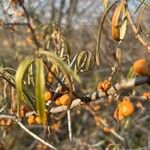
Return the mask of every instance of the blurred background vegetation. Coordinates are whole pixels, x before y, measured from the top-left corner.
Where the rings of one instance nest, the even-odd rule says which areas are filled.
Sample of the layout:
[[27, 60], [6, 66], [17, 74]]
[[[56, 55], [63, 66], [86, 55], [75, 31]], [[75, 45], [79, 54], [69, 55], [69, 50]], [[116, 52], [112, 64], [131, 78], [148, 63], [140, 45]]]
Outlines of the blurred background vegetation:
[[[60, 28], [61, 32], [69, 42], [71, 47], [72, 53], [71, 57], [73, 58], [75, 53], [81, 50], [88, 50], [94, 53], [96, 48], [99, 24], [102, 16], [104, 13], [104, 6], [102, 0], [24, 0], [24, 5], [31, 20], [31, 22], [38, 40], [43, 45], [45, 40], [40, 37], [43, 35], [41, 27], [46, 24], [54, 24]], [[72, 110], [72, 116], [73, 124], [72, 122], [73, 135], [76, 139], [70, 144], [68, 138], [67, 123], [67, 119], [65, 118], [55, 123], [51, 133], [49, 137], [45, 137], [45, 129], [38, 125], [28, 126], [28, 128], [41, 137], [45, 138], [60, 149], [103, 149], [115, 147], [121, 149], [121, 143], [118, 139], [107, 133], [103, 132], [102, 127], [93, 114], [89, 106], [81, 106]], [[27, 18], [23, 13], [23, 9], [11, 4], [11, 0], [0, 0], [0, 68], [9, 67], [17, 69], [18, 65], [26, 56], [33, 55], [35, 52], [37, 47], [32, 39], [32, 34], [27, 25]], [[100, 50], [100, 67], [96, 67], [92, 70], [86, 73], [81, 73], [82, 84], [80, 87], [79, 92], [87, 94], [95, 91], [98, 82], [108, 77], [115, 60], [114, 57], [118, 43], [113, 40], [111, 36], [111, 25], [110, 21], [115, 7], [109, 12], [102, 31], [102, 38]], [[149, 145], [150, 140], [149, 133], [149, 119], [135, 127], [134, 120], [132, 117], [132, 122], [130, 127], [126, 128], [123, 127], [116, 122], [112, 116], [115, 108], [114, 104], [110, 107], [108, 103], [101, 105], [91, 105], [92, 109], [97, 109], [97, 115], [100, 115], [103, 121], [109, 122], [111, 126], [117, 129], [121, 135], [127, 137], [125, 147], [132, 149], [137, 149]], [[47, 148], [42, 145], [38, 144], [38, 142], [29, 136], [21, 129], [17, 125], [12, 125], [10, 128], [0, 127], [0, 142], [4, 145], [6, 150], [22, 150], [26, 149], [30, 150], [35, 149], [43, 150]], [[121, 60], [121, 67], [125, 78], [131, 66], [134, 61], [140, 58], [150, 58], [150, 56], [136, 38], [128, 23], [125, 37], [119, 47], [122, 53]], [[142, 26], [142, 35], [145, 36], [148, 41], [150, 41], [150, 4], [149, 0], [130, 0], [128, 3], [130, 11], [136, 25]], [[149, 90], [149, 86], [145, 85], [146, 86], [136, 88], [140, 92], [144, 89]], [[2, 104], [3, 96], [3, 92], [0, 93], [0, 104]], [[4, 83], [1, 81], [0, 91], [3, 91], [3, 87]], [[109, 0], [109, 4], [113, 2], [113, 0]], [[9, 97], [5, 97], [6, 102]], [[137, 116], [139, 112], [136, 112], [135, 116]], [[98, 142], [101, 146], [96, 145]]]

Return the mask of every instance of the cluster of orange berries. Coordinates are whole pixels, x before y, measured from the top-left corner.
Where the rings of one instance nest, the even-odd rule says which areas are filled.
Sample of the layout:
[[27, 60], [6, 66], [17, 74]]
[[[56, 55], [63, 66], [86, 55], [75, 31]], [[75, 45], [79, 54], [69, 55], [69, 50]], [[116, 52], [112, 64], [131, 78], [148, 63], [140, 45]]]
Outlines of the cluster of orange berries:
[[124, 119], [124, 118], [129, 116], [133, 114], [134, 110], [134, 107], [131, 101], [129, 100], [131, 99], [125, 98], [122, 100], [123, 101], [119, 103], [117, 108], [116, 109], [114, 113], [114, 117], [115, 119], [120, 121]]
[[[55, 103], [58, 107], [59, 105], [68, 106], [70, 104], [71, 100], [70, 95], [69, 94], [65, 94], [63, 95], [60, 97], [58, 97], [55, 101]], [[51, 91], [46, 91], [44, 94], [44, 99], [46, 102], [50, 100], [51, 100], [53, 95]]]
[[2, 119], [4, 118], [0, 119], [0, 126], [8, 126], [12, 125], [12, 120], [10, 119]]
[[30, 115], [29, 117], [28, 115], [27, 121], [29, 125], [32, 125], [36, 123], [37, 124], [41, 124], [42, 122], [39, 116], [34, 115]]
[[51, 83], [53, 82], [53, 76], [49, 71], [48, 76], [48, 82]]
[[[60, 97], [56, 99], [55, 104], [58, 105], [68, 106], [70, 104], [71, 100], [70, 96], [68, 95], [70, 94], [65, 94]], [[42, 121], [41, 120], [39, 116], [34, 115], [30, 115], [27, 120], [28, 124], [31, 125], [37, 123], [37, 124], [41, 124]], [[44, 94], [44, 99], [46, 102], [52, 99], [52, 92], [48, 91], [47, 90]], [[27, 112], [27, 110], [22, 112], [24, 113], [22, 114], [23, 116], [25, 112]]]
[[109, 80], [105, 80], [102, 82], [98, 83], [97, 87], [97, 91], [100, 91], [107, 92], [111, 86], [111, 84]]
[[150, 92], [145, 92], [141, 95], [147, 99], [150, 99]]
[[[29, 125], [36, 124], [34, 123], [41, 124], [41, 120], [40, 117], [33, 114], [29, 116], [28, 115], [27, 121]], [[20, 110], [20, 116], [22, 117], [26, 116], [26, 112], [27, 113], [32, 110], [31, 109], [28, 105], [21, 105]]]
[[[29, 117], [28, 115], [27, 121], [29, 125], [40, 124], [42, 124], [42, 122], [39, 116], [34, 115], [30, 115]], [[59, 122], [52, 124], [50, 127], [50, 129], [55, 131], [59, 131], [60, 126], [60, 122]]]

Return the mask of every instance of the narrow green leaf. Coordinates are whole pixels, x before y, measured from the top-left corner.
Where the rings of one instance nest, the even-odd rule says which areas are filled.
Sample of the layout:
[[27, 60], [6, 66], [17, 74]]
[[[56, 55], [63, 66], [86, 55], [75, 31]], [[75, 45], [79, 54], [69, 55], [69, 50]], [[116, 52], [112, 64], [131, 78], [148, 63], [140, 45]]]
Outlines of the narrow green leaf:
[[69, 66], [56, 55], [52, 52], [45, 51], [41, 51], [40, 54], [42, 55], [46, 55], [48, 59], [52, 61], [61, 69], [62, 73], [68, 77], [71, 75], [77, 82], [80, 82], [80, 80], [77, 74], [70, 69]]
[[33, 68], [32, 63], [28, 69], [28, 75], [27, 79], [28, 81], [28, 85], [32, 85], [31, 84], [34, 86], [33, 72]]
[[122, 23], [120, 29], [120, 39], [122, 40], [124, 37], [126, 32], [127, 22], [127, 9], [125, 5], [124, 6], [122, 12]]
[[88, 57], [86, 61], [85, 70], [86, 71], [88, 71], [91, 67], [91, 63], [92, 57], [91, 53], [88, 53]]
[[130, 79], [134, 77], [135, 75], [135, 73], [132, 67], [131, 67], [129, 71], [128, 70], [127, 79]]
[[15, 81], [16, 88], [18, 95], [18, 102], [17, 106], [18, 110], [18, 114], [19, 116], [19, 112], [20, 100], [23, 100], [24, 99], [23, 86], [23, 79], [25, 74], [28, 69], [29, 65], [30, 66], [34, 59], [32, 58], [34, 57], [29, 57], [27, 58], [23, 61], [21, 63], [18, 68], [16, 72]]
[[88, 71], [93, 68], [93, 67], [95, 64], [95, 58], [93, 54], [89, 51], [79, 51], [77, 55], [76, 61], [76, 65], [78, 72], [81, 71], [79, 72], [84, 72]]
[[[85, 51], [81, 51], [78, 53], [77, 62], [78, 67], [82, 65], [86, 59], [87, 57], [87, 52]], [[81, 64], [81, 62], [82, 62], [82, 63]]]
[[108, 0], [103, 0], [104, 10], [105, 12], [108, 6]]
[[36, 104], [37, 112], [41, 119], [42, 123], [45, 123], [46, 121], [45, 106], [44, 95], [45, 85], [44, 70], [44, 64], [42, 59], [38, 59], [36, 62], [36, 66], [35, 81], [35, 88]]
[[121, 59], [122, 53], [120, 48], [117, 48], [116, 51], [116, 59], [117, 59], [119, 63], [121, 63]]
[[70, 57], [71, 53], [71, 48], [69, 43], [67, 39], [63, 36], [63, 38], [62, 36], [65, 47], [66, 51], [67, 49], [67, 53]]
[[99, 25], [98, 33], [97, 42], [95, 55], [96, 57], [96, 64], [99, 65], [100, 65], [100, 45], [101, 41], [102, 31], [105, 19], [106, 19], [106, 17], [111, 9], [118, 1], [115, 2], [108, 7], [105, 12], [104, 15], [103, 15]]

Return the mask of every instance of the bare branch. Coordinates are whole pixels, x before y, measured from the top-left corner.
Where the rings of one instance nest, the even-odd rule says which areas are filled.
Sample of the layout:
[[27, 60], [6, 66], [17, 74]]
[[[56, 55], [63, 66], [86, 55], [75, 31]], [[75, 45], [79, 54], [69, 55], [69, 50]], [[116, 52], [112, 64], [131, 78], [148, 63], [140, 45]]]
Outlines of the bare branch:
[[[129, 89], [134, 87], [137, 86], [147, 83], [150, 83], [150, 77], [146, 76], [142, 76], [144, 77], [137, 77], [133, 79], [127, 81], [121, 82], [123, 83], [118, 83], [111, 87], [107, 92], [108, 93], [102, 92], [96, 92], [90, 95], [87, 95], [87, 98], [88, 96], [91, 100], [91, 102], [96, 101], [94, 100], [99, 99], [109, 95], [113, 95], [120, 91]], [[67, 110], [67, 107], [65, 106], [61, 106], [53, 108], [49, 111], [52, 113], [59, 113]], [[82, 104], [83, 104], [87, 103], [85, 102], [86, 101], [82, 102], [82, 99], [75, 99], [72, 103], [71, 107], [69, 108], [71, 109], [78, 106]], [[103, 98], [102, 101], [99, 102], [103, 102]]]
[[150, 54], [150, 46], [145, 40], [144, 38], [143, 40], [143, 38], [140, 34], [138, 30], [134, 24], [133, 20], [129, 11], [127, 13], [127, 18], [132, 28], [132, 30], [135, 34], [135, 36], [139, 41], [142, 45], [143, 43], [144, 48], [145, 46], [146, 48]]
[[41, 48], [41, 45], [38, 41], [36, 37], [35, 31], [31, 23], [31, 19], [27, 10], [26, 11], [26, 7], [25, 7], [23, 2], [20, 2], [20, 6], [21, 6], [25, 14], [27, 21], [27, 25], [31, 31], [33, 40], [35, 44], [37, 47], [37, 48]]
[[24, 126], [19, 120], [16, 116], [12, 115], [4, 114], [0, 113], [0, 119], [4, 118], [8, 119], [12, 119], [14, 121], [26, 132], [35, 139], [44, 144], [50, 148], [56, 150], [57, 150], [57, 148], [53, 146], [39, 137]]
[[68, 124], [68, 128], [69, 138], [71, 142], [72, 140], [72, 130], [71, 117], [71, 113], [70, 108], [68, 111], [67, 109], [67, 114]]

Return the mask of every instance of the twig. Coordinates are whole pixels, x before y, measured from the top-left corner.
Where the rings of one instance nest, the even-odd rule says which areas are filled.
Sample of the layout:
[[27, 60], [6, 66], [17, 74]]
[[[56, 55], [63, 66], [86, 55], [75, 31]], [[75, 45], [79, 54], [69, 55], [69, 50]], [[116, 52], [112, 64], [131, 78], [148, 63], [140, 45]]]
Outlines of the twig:
[[27, 21], [27, 25], [29, 28], [32, 34], [32, 37], [34, 42], [37, 47], [37, 48], [41, 48], [42, 47], [40, 43], [38, 41], [36, 37], [35, 31], [32, 25], [30, 19], [31, 21], [31, 19], [28, 12], [25, 7], [24, 4], [24, 2], [20, 1], [20, 5], [22, 8], [25, 14]]
[[[99, 121], [104, 127], [108, 127], [109, 126], [106, 121], [99, 116], [98, 116], [97, 112], [92, 109], [92, 108], [88, 106], [86, 109], [90, 111], [89, 112], [94, 116], [97, 116], [99, 120]], [[120, 136], [117, 132], [112, 129], [109, 131], [117, 138], [123, 142], [124, 142], [124, 138]]]
[[[105, 100], [101, 98], [103, 98], [109, 95], [115, 95], [117, 92], [129, 89], [134, 87], [137, 86], [147, 83], [150, 83], [150, 77], [146, 76], [142, 76], [144, 77], [137, 77], [133, 79], [131, 79], [127, 81], [121, 82], [123, 83], [118, 83], [116, 84], [107, 91], [107, 93], [103, 92], [98, 92], [98, 91], [90, 95], [85, 96], [85, 97], [89, 97], [90, 101], [84, 101], [83, 103], [82, 99], [74, 99], [70, 107], [70, 109], [72, 109], [80, 105], [82, 105], [86, 103], [89, 103], [96, 102], [97, 99], [101, 99], [98, 102], [99, 103], [103, 103], [104, 101]], [[53, 107], [50, 109], [50, 113], [54, 113], [52, 114], [59, 113], [65, 111], [67, 111], [67, 107], [65, 106], [59, 106], [57, 107]], [[26, 116], [28, 116], [35, 113], [33, 110], [32, 112], [30, 112], [26, 113]], [[142, 98], [137, 100], [147, 100], [143, 97], [144, 98], [140, 97]], [[132, 95], [131, 98], [134, 98]]]
[[0, 113], [4, 111], [4, 110], [7, 106], [7, 104], [5, 105], [1, 108], [0, 109]]
[[[104, 97], [109, 95], [113, 95], [117, 93], [119, 91], [126, 90], [134, 87], [137, 86], [147, 83], [147, 84], [150, 83], [150, 76], [142, 76], [140, 77], [136, 77], [127, 81], [121, 82], [123, 83], [118, 83], [111, 87], [107, 92], [108, 93], [102, 92], [98, 92], [98, 91], [90, 95], [85, 96], [82, 98], [87, 97], [88, 97], [88, 101], [86, 103], [85, 99], [79, 99], [80, 98], [73, 100], [73, 101], [70, 107], [70, 109], [71, 109], [80, 105], [83, 104], [90, 102], [92, 102], [96, 100]], [[67, 107], [65, 106], [60, 106], [56, 107], [52, 107], [50, 110], [51, 113], [59, 113], [67, 110]], [[1, 71], [0, 72], [0, 77], [1, 77], [7, 81], [8, 83], [14, 87], [16, 86], [14, 84], [13, 81], [10, 81], [10, 79], [7, 79], [7, 74], [5, 74], [3, 70]], [[29, 112], [29, 114], [34, 113], [36, 112]], [[28, 116], [28, 112], [26, 115]], [[82, 101], [84, 100], [84, 102]], [[103, 103], [103, 100], [102, 101]]]
[[35, 139], [44, 144], [50, 148], [56, 150], [57, 150], [57, 148], [53, 146], [39, 137], [24, 126], [19, 120], [16, 116], [5, 114], [1, 114], [0, 112], [0, 118], [12, 119], [13, 120], [27, 133]]
[[110, 130], [111, 133], [117, 138], [123, 142], [126, 140], [118, 134], [118, 133], [113, 130]]
[[96, 51], [96, 64], [99, 65], [100, 63], [100, 59], [99, 61], [100, 57], [100, 45], [102, 33], [102, 30], [105, 19], [108, 13], [111, 9], [118, 1], [115, 2], [107, 8], [107, 9], [102, 17], [102, 18], [99, 25], [98, 34], [97, 40]]
[[93, 147], [99, 147], [106, 143], [106, 141], [104, 140], [102, 141], [101, 141], [95, 144], [91, 145]]
[[67, 113], [68, 125], [68, 130], [69, 136], [69, 140], [72, 141], [72, 131], [71, 118], [71, 113], [70, 108], [68, 111], [67, 109]]
[[127, 11], [127, 18], [132, 28], [132, 30], [135, 34], [135, 36], [139, 41], [142, 45], [143, 43], [144, 48], [145, 46], [149, 53], [150, 53], [150, 45], [145, 41], [141, 35], [140, 35], [138, 30], [134, 24], [133, 20], [129, 11]]
[[17, 121], [17, 124], [25, 131], [34, 138], [47, 146], [52, 149], [57, 150], [55, 147], [50, 144], [46, 142], [42, 139], [29, 130], [19, 121]]
[[3, 27], [12, 26], [27, 26], [29, 24], [25, 23], [18, 23], [20, 22], [11, 23], [7, 22], [9, 23], [5, 23], [4, 22]]

